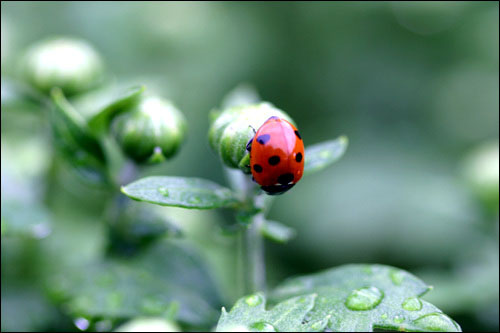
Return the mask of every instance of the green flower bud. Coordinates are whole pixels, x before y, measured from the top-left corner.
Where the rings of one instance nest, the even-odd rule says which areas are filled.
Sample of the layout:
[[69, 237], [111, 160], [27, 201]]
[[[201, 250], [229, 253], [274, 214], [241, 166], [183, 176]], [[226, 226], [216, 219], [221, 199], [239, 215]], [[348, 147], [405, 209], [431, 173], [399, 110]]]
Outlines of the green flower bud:
[[484, 143], [476, 148], [465, 157], [462, 168], [464, 177], [467, 183], [480, 200], [484, 203], [485, 207], [494, 214], [498, 214], [499, 186], [499, 145], [498, 141]]
[[23, 71], [26, 78], [35, 88], [44, 92], [48, 92], [52, 87], [58, 87], [62, 89], [66, 95], [76, 94], [87, 90], [95, 86], [102, 80], [103, 72], [103, 67], [101, 59], [98, 53], [86, 41], [70, 38], [61, 38], [51, 39], [40, 42], [31, 47], [27, 52], [23, 62]]
[[116, 117], [112, 122], [113, 133], [117, 141], [126, 155], [137, 163], [145, 163], [143, 162], [156, 163], [161, 162], [175, 154], [184, 139], [186, 131], [186, 124], [185, 119], [181, 112], [169, 101], [156, 97], [149, 97], [144, 98], [130, 110]]
[[276, 116], [287, 120], [294, 124], [292, 119], [283, 111], [278, 109], [271, 104], [263, 101], [262, 103], [250, 105], [233, 107], [225, 110], [216, 115], [209, 131], [209, 143], [213, 150], [219, 154], [224, 164], [232, 168], [239, 168], [246, 173], [250, 173], [250, 169], [247, 167], [249, 159], [249, 155], [246, 146], [248, 142], [254, 135], [264, 122], [272, 116]]
[[163, 318], [157, 317], [159, 318], [153, 317], [150, 318], [146, 317], [138, 317], [127, 322], [118, 327], [114, 332], [179, 332], [179, 329], [176, 324]]

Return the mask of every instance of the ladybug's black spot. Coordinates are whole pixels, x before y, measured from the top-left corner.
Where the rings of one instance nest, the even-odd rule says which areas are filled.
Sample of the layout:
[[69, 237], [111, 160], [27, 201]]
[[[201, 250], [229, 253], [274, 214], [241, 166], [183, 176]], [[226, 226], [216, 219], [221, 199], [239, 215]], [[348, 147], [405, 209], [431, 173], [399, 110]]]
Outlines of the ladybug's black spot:
[[270, 139], [270, 135], [268, 134], [264, 134], [257, 137], [257, 142], [258, 142], [263, 145], [267, 143]]
[[280, 118], [276, 116], [272, 116], [268, 118], [267, 121], [268, 121], [272, 119], [278, 119]]
[[262, 166], [258, 164], [254, 164], [253, 168], [257, 173], [261, 173], [263, 170]]
[[276, 155], [271, 156], [268, 160], [268, 163], [273, 166], [279, 164], [280, 160], [280, 157]]
[[299, 152], [298, 154], [297, 152], [295, 159], [297, 162], [301, 162], [303, 157], [302, 155], [303, 154]]
[[296, 129], [294, 132], [297, 137], [301, 140], [302, 139], [298, 131]]
[[294, 183], [290, 183], [292, 184], [279, 185], [261, 186], [261, 189], [265, 191], [268, 195], [278, 195], [283, 193], [287, 191], [295, 185]]
[[283, 174], [278, 177], [277, 182], [283, 185], [287, 184], [293, 181], [294, 177], [292, 173], [285, 173], [287, 174]]

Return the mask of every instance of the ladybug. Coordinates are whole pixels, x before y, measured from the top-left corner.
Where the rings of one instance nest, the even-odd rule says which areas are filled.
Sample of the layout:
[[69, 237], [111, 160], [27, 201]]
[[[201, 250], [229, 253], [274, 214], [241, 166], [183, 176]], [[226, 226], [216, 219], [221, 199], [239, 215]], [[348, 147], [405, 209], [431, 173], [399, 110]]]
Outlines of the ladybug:
[[258, 183], [265, 192], [270, 195], [276, 195], [284, 193], [294, 186], [302, 178], [304, 167], [304, 146], [303, 141], [296, 127], [285, 119], [274, 116], [267, 119], [264, 123], [256, 132], [254, 136], [247, 144], [247, 149], [250, 153], [250, 166], [254, 182]]

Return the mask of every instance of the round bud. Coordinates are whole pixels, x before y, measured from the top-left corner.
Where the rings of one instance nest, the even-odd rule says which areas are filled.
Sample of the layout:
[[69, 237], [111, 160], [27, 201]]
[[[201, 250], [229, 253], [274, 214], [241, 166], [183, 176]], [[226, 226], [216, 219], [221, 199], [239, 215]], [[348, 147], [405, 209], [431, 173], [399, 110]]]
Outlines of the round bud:
[[62, 89], [66, 95], [76, 94], [87, 90], [95, 86], [102, 80], [103, 72], [103, 65], [100, 57], [93, 47], [86, 42], [78, 39], [61, 37], [47, 40], [37, 43], [28, 50], [24, 58], [23, 65], [23, 71], [25, 76], [29, 83], [39, 90], [47, 92], [54, 87], [58, 87]]
[[125, 154], [137, 163], [156, 163], [161, 162], [175, 154], [183, 141], [186, 133], [186, 124], [185, 119], [181, 112], [169, 101], [155, 96], [150, 96], [144, 98], [131, 109], [116, 117], [113, 121], [112, 127], [114, 136]]
[[485, 207], [493, 213], [498, 215], [499, 185], [499, 144], [497, 140], [496, 142], [487, 142], [479, 146], [469, 153], [465, 159], [462, 168], [464, 177], [467, 183], [480, 200], [484, 203]]
[[232, 168], [239, 168], [246, 173], [251, 173], [245, 162], [248, 157], [247, 144], [251, 138], [255, 135], [255, 133], [266, 120], [273, 116], [283, 118], [294, 124], [292, 119], [283, 111], [278, 109], [271, 104], [263, 101], [262, 103], [242, 106], [233, 107], [220, 112], [215, 118], [209, 130], [209, 143], [213, 150], [219, 154], [224, 164]]
[[118, 327], [114, 332], [178, 332], [179, 330], [176, 324], [163, 318], [158, 317], [150, 317], [152, 318], [144, 317], [138, 317], [127, 322]]

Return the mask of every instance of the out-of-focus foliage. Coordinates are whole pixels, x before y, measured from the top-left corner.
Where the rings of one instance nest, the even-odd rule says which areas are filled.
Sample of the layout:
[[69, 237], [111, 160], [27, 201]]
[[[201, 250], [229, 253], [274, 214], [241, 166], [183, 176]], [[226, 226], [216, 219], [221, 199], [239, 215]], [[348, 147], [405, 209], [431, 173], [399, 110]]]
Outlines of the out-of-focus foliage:
[[218, 316], [218, 308], [220, 301], [211, 279], [200, 259], [184, 247], [174, 243], [158, 242], [134, 257], [116, 258], [87, 266], [82, 270], [62, 273], [49, 282], [48, 289], [55, 300], [63, 303], [63, 307], [76, 318], [84, 318], [95, 322], [102, 318], [113, 320], [146, 316], [167, 316], [175, 306], [177, 321], [196, 327], [208, 327]]
[[97, 85], [103, 75], [103, 64], [98, 54], [89, 44], [84, 41], [66, 38], [57, 38], [55, 39], [42, 41], [35, 45], [28, 51], [22, 64], [22, 69], [27, 80], [33, 87], [47, 93], [52, 87], [58, 87], [64, 90], [68, 94], [75, 94], [89, 89]]
[[[349, 151], [336, 166], [305, 178], [293, 190], [277, 199], [268, 217], [294, 228], [297, 236], [287, 244], [267, 244], [268, 282], [273, 287], [289, 275], [301, 275], [351, 262], [375, 262], [402, 267], [436, 288], [424, 297], [457, 321], [464, 330], [498, 330], [498, 168], [491, 163], [498, 163], [499, 55], [499, 8], [496, 2], [404, 2], [336, 3], [136, 2], [127, 3], [49, 2], [2, 2], [1, 38], [2, 104], [1, 117], [2, 227], [2, 330], [72, 330], [85, 327], [98, 330], [113, 330], [120, 322], [108, 323], [104, 317], [91, 322], [77, 321], [49, 295], [47, 286], [54, 276], [79, 271], [100, 261], [107, 248], [105, 208], [114, 198], [105, 190], [82, 183], [66, 160], [53, 147], [47, 110], [39, 105], [39, 94], [18, 82], [24, 71], [20, 62], [31, 45], [47, 38], [64, 35], [87, 41], [99, 52], [108, 74], [100, 89], [69, 98], [75, 108], [87, 121], [111, 101], [103, 97], [101, 105], [94, 97], [144, 84], [148, 92], [172, 99], [185, 116], [188, 124], [187, 140], [176, 158], [143, 171], [141, 175], [176, 175], [184, 177], [203, 177], [224, 184], [219, 157], [212, 152], [207, 141], [208, 114], [228, 91], [241, 82], [252, 82], [262, 97], [288, 113], [299, 126], [306, 146], [346, 133], [349, 138]], [[224, 305], [229, 308], [240, 296], [234, 270], [235, 258], [233, 238], [221, 231], [232, 217], [224, 211], [192, 211], [169, 208], [153, 209], [160, 214], [172, 216], [194, 252], [201, 252], [216, 286]], [[36, 237], [36, 227], [42, 221], [51, 229], [45, 238]], [[156, 241], [173, 234], [165, 225], [154, 237]], [[128, 233], [123, 239], [138, 241]]]

